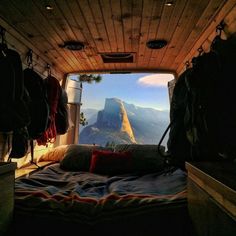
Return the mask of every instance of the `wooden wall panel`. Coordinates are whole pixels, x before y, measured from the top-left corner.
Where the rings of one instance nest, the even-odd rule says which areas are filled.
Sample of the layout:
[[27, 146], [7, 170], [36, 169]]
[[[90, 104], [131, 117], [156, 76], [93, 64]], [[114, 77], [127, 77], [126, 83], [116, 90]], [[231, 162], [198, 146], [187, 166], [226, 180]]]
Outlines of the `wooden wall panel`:
[[[21, 36], [29, 41], [37, 50], [36, 54], [47, 59], [56, 68], [64, 74], [72, 73], [76, 73], [120, 71], [140, 71], [144, 72], [157, 71], [164, 71], [181, 73], [184, 67], [184, 62], [194, 55], [197, 51], [198, 47], [206, 43], [209, 45], [209, 40], [217, 25], [230, 11], [236, 3], [236, 0], [183, 0], [173, 1], [173, 6], [167, 6], [165, 0], [72, 0], [68, 1], [60, 0], [45, 1], [31, 0], [1, 0], [0, 5], [0, 17], [18, 32]], [[100, 54], [105, 52], [131, 52], [135, 54], [135, 61], [132, 63], [103, 63], [102, 59]], [[62, 47], [67, 40], [74, 40], [83, 42], [85, 46], [83, 50], [79, 51], [70, 51]], [[153, 39], [165, 39], [168, 43], [166, 47], [160, 50], [150, 49], [146, 47], [146, 42]], [[45, 8], [46, 4], [51, 4], [52, 8], [50, 11]], [[231, 28], [236, 28], [230, 22]]]
[[229, 0], [225, 5], [224, 4], [220, 10], [219, 8], [219, 12], [214, 18], [211, 22], [209, 26], [199, 38], [195, 43], [193, 48], [190, 51], [185, 58], [182, 59], [182, 63], [179, 63], [179, 65], [177, 69], [177, 74], [181, 74], [184, 71], [185, 67], [184, 63], [188, 61], [190, 62], [193, 57], [198, 55], [198, 48], [202, 47], [206, 52], [210, 50], [210, 46], [214, 38], [217, 35], [216, 28], [223, 19], [226, 24], [226, 25], [225, 29], [229, 36], [230, 35], [236, 32], [236, 1], [234, 0]]

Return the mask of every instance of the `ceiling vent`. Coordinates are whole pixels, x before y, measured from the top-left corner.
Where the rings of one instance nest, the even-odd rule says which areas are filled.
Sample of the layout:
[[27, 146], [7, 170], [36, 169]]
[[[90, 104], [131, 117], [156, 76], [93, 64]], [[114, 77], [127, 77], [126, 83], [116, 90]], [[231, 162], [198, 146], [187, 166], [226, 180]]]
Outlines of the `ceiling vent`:
[[134, 61], [134, 54], [132, 53], [102, 53], [101, 56], [104, 63], [133, 63]]

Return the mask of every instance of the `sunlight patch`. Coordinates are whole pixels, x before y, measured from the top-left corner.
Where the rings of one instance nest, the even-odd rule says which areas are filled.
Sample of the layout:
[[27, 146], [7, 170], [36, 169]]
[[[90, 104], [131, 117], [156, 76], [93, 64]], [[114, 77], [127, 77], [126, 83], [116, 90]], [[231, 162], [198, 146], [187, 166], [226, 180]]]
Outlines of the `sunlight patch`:
[[167, 87], [168, 80], [169, 81], [174, 79], [174, 75], [172, 74], [153, 74], [151, 75], [145, 76], [138, 79], [137, 83], [143, 86], [152, 87]]

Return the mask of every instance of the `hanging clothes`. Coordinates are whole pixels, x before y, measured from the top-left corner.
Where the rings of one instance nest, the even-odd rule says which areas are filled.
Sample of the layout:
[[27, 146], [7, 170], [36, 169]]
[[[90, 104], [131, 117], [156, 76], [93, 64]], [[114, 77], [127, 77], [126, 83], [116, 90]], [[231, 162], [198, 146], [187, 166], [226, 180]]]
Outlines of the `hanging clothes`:
[[58, 106], [56, 114], [55, 121], [57, 132], [57, 133], [61, 135], [66, 133], [69, 127], [69, 120], [68, 103], [68, 96], [66, 91], [62, 88], [61, 89], [60, 95], [59, 99]]
[[21, 58], [18, 52], [14, 50], [8, 48], [5, 40], [4, 35], [1, 35], [2, 41], [0, 44], [0, 70], [1, 74], [0, 91], [0, 132], [7, 132], [12, 131], [18, 128], [22, 128], [27, 125], [28, 125], [30, 121], [30, 117], [28, 108], [23, 98], [24, 92], [24, 80], [22, 70], [22, 65]]
[[57, 134], [56, 124], [55, 119], [58, 108], [58, 105], [61, 92], [61, 87], [59, 81], [54, 77], [50, 75], [44, 80], [44, 81], [47, 92], [47, 95], [49, 107], [49, 118], [48, 127], [43, 133], [37, 140], [38, 145], [45, 145], [45, 147], [48, 143], [52, 143], [55, 142]]

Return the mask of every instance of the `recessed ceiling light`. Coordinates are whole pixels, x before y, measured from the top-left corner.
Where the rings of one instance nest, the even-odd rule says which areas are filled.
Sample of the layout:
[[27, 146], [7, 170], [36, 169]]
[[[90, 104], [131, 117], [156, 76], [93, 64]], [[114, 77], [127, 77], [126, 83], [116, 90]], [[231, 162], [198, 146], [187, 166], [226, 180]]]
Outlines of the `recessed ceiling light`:
[[46, 10], [49, 10], [47, 11], [53, 10], [53, 7], [52, 6], [48, 4], [48, 5], [45, 6]]
[[167, 45], [167, 41], [165, 40], [160, 40], [156, 39], [158, 40], [149, 40], [146, 44], [147, 47], [151, 49], [160, 49], [166, 46]]
[[165, 4], [165, 6], [172, 6], [173, 5], [173, 1], [167, 1]]

